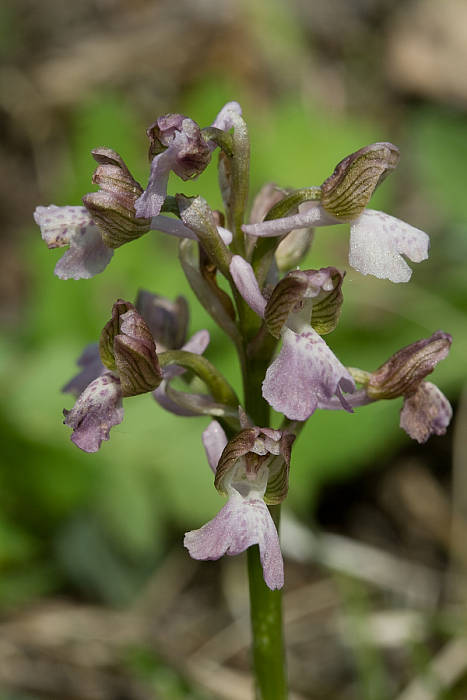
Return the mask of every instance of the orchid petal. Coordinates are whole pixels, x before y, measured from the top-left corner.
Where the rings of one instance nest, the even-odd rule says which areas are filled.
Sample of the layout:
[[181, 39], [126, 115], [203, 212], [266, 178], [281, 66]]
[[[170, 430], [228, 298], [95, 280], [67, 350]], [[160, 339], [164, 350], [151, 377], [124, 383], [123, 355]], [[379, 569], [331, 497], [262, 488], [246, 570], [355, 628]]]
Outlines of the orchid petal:
[[429, 239], [428, 235], [422, 231], [396, 218], [382, 212], [371, 210], [367, 210], [351, 223], [349, 261], [350, 265], [363, 274], [371, 274], [379, 278], [388, 279], [395, 283], [406, 282], [411, 278], [412, 270], [402, 257], [402, 253], [414, 262], [420, 262], [428, 257]]
[[240, 294], [253, 311], [263, 318], [266, 305], [266, 301], [262, 295], [252, 267], [245, 259], [238, 255], [233, 255], [230, 265], [230, 272]]
[[140, 218], [146, 218], [157, 217], [160, 213], [162, 206], [167, 195], [167, 187], [170, 171], [176, 166], [179, 149], [178, 141], [174, 138], [172, 142], [167, 149], [153, 158], [151, 165], [150, 175], [147, 188], [139, 198], [135, 201], [135, 208], [136, 216]]
[[103, 242], [100, 232], [85, 207], [75, 206], [68, 206], [60, 207], [51, 205], [47, 207], [38, 206], [34, 213], [34, 219], [41, 229], [42, 238], [49, 248], [63, 247], [69, 245], [70, 247], [56, 265], [55, 274], [61, 279], [88, 279], [101, 272], [108, 264], [113, 255], [113, 250], [107, 247]]
[[203, 444], [209, 465], [214, 473], [215, 474], [220, 457], [228, 441], [225, 433], [218, 421], [213, 420], [203, 432], [202, 439]]
[[62, 393], [71, 393], [78, 397], [92, 381], [102, 374], [105, 369], [100, 357], [98, 342], [87, 345], [76, 364], [83, 369], [69, 381], [62, 389]]
[[74, 429], [70, 439], [81, 449], [91, 453], [98, 450], [103, 440], [108, 440], [111, 427], [121, 423], [123, 419], [122, 394], [119, 379], [110, 373], [106, 373], [94, 380], [82, 393], [71, 410], [64, 410], [65, 419], [64, 423]]
[[194, 240], [198, 240], [196, 234], [183, 224], [179, 219], [160, 214], [153, 217], [151, 221], [151, 229], [159, 231], [180, 238], [189, 238]]
[[283, 330], [283, 345], [280, 353], [268, 369], [263, 384], [263, 396], [274, 409], [284, 414], [291, 420], [306, 420], [316, 409], [321, 401], [325, 401], [336, 395], [343, 400], [338, 390], [349, 392], [354, 391], [355, 385], [351, 375], [335, 356], [322, 338], [309, 325], [298, 334], [288, 329]]
[[452, 417], [452, 409], [448, 400], [435, 384], [425, 381], [420, 384], [415, 393], [405, 398], [403, 407], [400, 416], [400, 427], [404, 429], [410, 437], [421, 443], [425, 443], [432, 434], [444, 435]]
[[192, 558], [200, 560], [217, 560], [225, 554], [236, 555], [244, 551], [249, 547], [255, 544], [259, 545], [261, 562], [266, 585], [272, 590], [282, 588], [284, 580], [282, 556], [277, 532], [272, 518], [264, 501], [254, 496], [250, 497], [242, 497], [236, 490], [232, 489], [227, 503], [215, 517], [201, 528], [185, 534], [184, 543]]

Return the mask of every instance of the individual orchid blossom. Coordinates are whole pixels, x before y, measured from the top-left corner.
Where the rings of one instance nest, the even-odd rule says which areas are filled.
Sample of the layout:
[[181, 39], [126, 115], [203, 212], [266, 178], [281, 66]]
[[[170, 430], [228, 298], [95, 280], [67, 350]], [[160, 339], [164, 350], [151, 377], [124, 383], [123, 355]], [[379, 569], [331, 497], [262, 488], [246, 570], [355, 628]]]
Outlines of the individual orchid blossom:
[[[34, 213], [34, 218], [41, 230], [42, 237], [49, 249], [69, 246], [69, 248], [57, 263], [54, 271], [57, 277], [64, 280], [73, 279], [89, 279], [103, 271], [109, 263], [114, 253], [113, 248], [109, 247], [103, 242], [101, 231], [87, 209], [80, 206], [62, 206], [50, 205], [46, 207], [41, 206], [37, 207]], [[160, 231], [178, 238], [187, 238], [198, 241], [196, 234], [178, 219], [163, 215], [158, 215], [151, 220], [150, 229]], [[228, 246], [232, 240], [232, 233], [223, 227], [218, 226], [217, 230], [223, 242]]]
[[[88, 346], [78, 362], [83, 368], [82, 372], [64, 387], [64, 391], [81, 392], [72, 410], [64, 410], [65, 419], [64, 423], [73, 429], [71, 439], [81, 449], [87, 452], [94, 452], [98, 450], [103, 440], [108, 440], [111, 428], [123, 420], [122, 398], [153, 391], [163, 380], [157, 357], [155, 344], [147, 324], [131, 303], [120, 300], [113, 305], [111, 320], [107, 323], [102, 332], [98, 349], [99, 361], [96, 357], [96, 346]], [[91, 378], [93, 372], [98, 372], [98, 376], [94, 378], [83, 388], [84, 382]]]
[[[247, 303], [259, 316], [264, 317], [270, 332], [277, 337], [282, 336], [282, 348], [278, 356], [268, 368], [262, 387], [263, 396], [273, 408], [293, 420], [306, 420], [318, 407], [320, 402], [328, 400], [335, 395], [345, 409], [351, 410], [342, 392], [354, 392], [355, 382], [349, 372], [336, 357], [314, 327], [313, 306], [327, 297], [332, 300], [333, 314], [336, 323], [342, 299], [340, 291], [343, 276], [334, 268], [325, 268], [319, 271], [291, 272], [277, 285], [268, 303], [262, 296], [251, 265], [239, 256], [233, 256], [230, 271], [240, 293]], [[331, 328], [326, 328], [324, 332], [334, 329], [335, 322]]]
[[[178, 349], [199, 355], [203, 354], [210, 342], [209, 332], [205, 330], [198, 331], [187, 341], [186, 336], [189, 317], [188, 306], [184, 297], [180, 297], [174, 302], [141, 289], [136, 300], [136, 308], [147, 325], [160, 353], [172, 349]], [[75, 413], [67, 420], [67, 424], [73, 427], [72, 423], [81, 422], [74, 416], [80, 416], [91, 410], [97, 417], [98, 413], [97, 401], [87, 402], [95, 393], [93, 388], [103, 382], [95, 382], [98, 378], [106, 377], [105, 385], [115, 384], [115, 399], [108, 399], [115, 402], [118, 393], [119, 381], [117, 376], [113, 376], [102, 362], [98, 342], [87, 346], [77, 361], [82, 370], [64, 386], [61, 391], [74, 394], [77, 398], [82, 394]], [[161, 368], [161, 381], [152, 393], [154, 398], [164, 409], [177, 415], [192, 416], [203, 414], [205, 410], [195, 411], [196, 403], [191, 399], [192, 408], [185, 408], [177, 402], [174, 397], [182, 398], [183, 392], [178, 392], [169, 388], [171, 380], [185, 373], [184, 368], [171, 365]], [[205, 409], [210, 397], [197, 394], [200, 404], [200, 409]], [[123, 409], [115, 416], [120, 418], [119, 423], [123, 418]], [[105, 416], [107, 408], [105, 404], [101, 408]], [[91, 438], [92, 444], [97, 444], [94, 434]], [[121, 393], [120, 391], [118, 408], [121, 408]], [[110, 421], [103, 419], [101, 424], [105, 425]], [[84, 392], [92, 384], [89, 393]], [[96, 420], [89, 422], [96, 426]], [[110, 386], [106, 391], [110, 393]]]
[[268, 494], [268, 482], [273, 473], [277, 475], [281, 470], [287, 472], [279, 481], [284, 489], [284, 480], [288, 482], [288, 469], [290, 457], [291, 435], [270, 429], [247, 428], [228, 442], [224, 431], [217, 421], [213, 421], [203, 433], [203, 441], [209, 464], [228, 499], [227, 503], [215, 517], [201, 528], [185, 534], [184, 545], [194, 559], [217, 560], [225, 554], [238, 555], [251, 546], [258, 544], [265, 583], [271, 590], [282, 588], [284, 580], [283, 563], [277, 531], [264, 499]]
[[426, 376], [431, 373], [439, 362], [447, 357], [452, 341], [451, 336], [443, 331], [437, 331], [431, 337], [417, 341], [399, 350], [377, 370], [370, 374], [365, 387], [368, 397], [373, 400], [405, 397], [400, 417], [400, 426], [414, 439], [423, 444], [432, 434], [441, 435], [445, 433], [452, 416], [452, 409], [447, 399], [437, 386], [424, 380]]
[[[421, 443], [426, 442], [431, 435], [444, 435], [452, 417], [452, 409], [448, 400], [437, 386], [425, 380], [426, 375], [434, 371], [437, 364], [447, 356], [452, 340], [450, 335], [442, 331], [437, 331], [431, 337], [417, 341], [401, 349], [388, 359], [379, 369], [372, 373], [352, 368], [353, 377], [363, 386], [352, 394], [346, 397], [346, 401], [352, 409], [370, 404], [378, 400], [389, 400], [403, 397], [403, 404], [400, 414], [400, 427], [413, 439]], [[319, 402], [319, 409], [338, 410], [343, 407], [335, 396]]]
[[325, 226], [346, 222], [350, 222], [350, 239], [349, 262], [353, 268], [365, 275], [369, 274], [398, 283], [409, 281], [412, 271], [401, 255], [407, 256], [412, 262], [420, 262], [428, 258], [429, 238], [425, 232], [383, 212], [365, 209], [374, 190], [389, 172], [396, 167], [399, 157], [398, 149], [390, 143], [376, 143], [359, 150], [347, 157], [337, 165], [334, 172], [315, 193], [315, 201], [306, 201], [306, 211], [267, 220], [261, 223], [242, 226], [244, 233], [257, 237], [270, 236], [281, 236], [295, 229]]

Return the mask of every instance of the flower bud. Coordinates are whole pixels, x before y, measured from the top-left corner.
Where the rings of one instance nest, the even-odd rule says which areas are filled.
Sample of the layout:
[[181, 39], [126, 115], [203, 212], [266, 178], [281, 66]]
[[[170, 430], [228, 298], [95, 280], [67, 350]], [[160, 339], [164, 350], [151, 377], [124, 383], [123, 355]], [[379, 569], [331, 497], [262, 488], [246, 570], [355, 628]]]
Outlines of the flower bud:
[[290, 464], [291, 447], [295, 438], [292, 433], [268, 428], [251, 427], [242, 430], [228, 442], [222, 453], [217, 466], [215, 480], [215, 486], [222, 493], [226, 493], [229, 485], [234, 481], [236, 489], [241, 492], [241, 482], [253, 483], [262, 467], [267, 467], [269, 471], [268, 480], [264, 499], [267, 504], [277, 504], [284, 500], [288, 491], [288, 479]]
[[287, 193], [286, 191], [281, 189], [274, 183], [266, 183], [259, 191], [254, 200], [253, 203], [250, 215], [250, 224], [259, 223], [263, 221], [268, 213], [272, 208], [275, 205], [285, 197]]
[[302, 228], [293, 230], [281, 240], [275, 254], [277, 266], [280, 272], [286, 272], [299, 265], [309, 250], [313, 240], [314, 232], [314, 228]]
[[170, 349], [178, 349], [182, 347], [186, 340], [189, 317], [188, 303], [183, 296], [178, 296], [174, 302], [164, 297], [149, 292], [145, 290], [139, 290], [135, 306], [148, 325], [151, 333], [157, 344], [159, 352]]
[[381, 142], [364, 147], [346, 157], [338, 164], [330, 177], [325, 180], [321, 187], [321, 204], [328, 213], [341, 220], [352, 220], [359, 216], [367, 205], [375, 189], [390, 172], [397, 166], [399, 159], [399, 149], [391, 143]]
[[441, 331], [437, 331], [429, 338], [420, 340], [399, 350], [377, 370], [371, 374], [367, 389], [368, 396], [372, 399], [391, 399], [403, 396], [409, 396], [415, 392], [425, 377], [433, 371], [437, 364], [447, 356], [451, 345], [452, 339], [450, 335]]
[[83, 198], [83, 202], [99, 229], [104, 243], [110, 248], [116, 248], [147, 233], [150, 229], [151, 220], [147, 218], [137, 218], [135, 211], [135, 201], [141, 196], [143, 189], [132, 176], [120, 155], [111, 149], [107, 148], [99, 148], [92, 151], [93, 156], [99, 165], [95, 170], [92, 181], [100, 187], [99, 191], [87, 194]]
[[123, 397], [141, 394], [157, 389], [162, 380], [162, 375], [159, 365], [154, 340], [148, 326], [132, 304], [119, 299], [113, 307], [111, 320], [105, 326], [101, 334], [99, 350], [103, 364], [118, 375], [120, 379]]
[[150, 160], [164, 151], [173, 144], [176, 152], [172, 169], [178, 176], [185, 180], [198, 176], [209, 164], [211, 156], [211, 150], [198, 125], [192, 120], [180, 114], [168, 114], [157, 119], [147, 130], [147, 134], [150, 140], [149, 155]]

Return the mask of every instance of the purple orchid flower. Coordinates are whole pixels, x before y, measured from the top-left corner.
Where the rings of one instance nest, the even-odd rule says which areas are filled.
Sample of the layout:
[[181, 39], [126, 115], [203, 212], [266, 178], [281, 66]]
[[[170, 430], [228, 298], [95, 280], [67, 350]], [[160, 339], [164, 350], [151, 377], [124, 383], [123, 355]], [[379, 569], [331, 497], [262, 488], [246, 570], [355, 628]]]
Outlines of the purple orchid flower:
[[[69, 246], [69, 248], [57, 263], [54, 272], [61, 279], [88, 279], [103, 271], [112, 258], [114, 251], [103, 242], [101, 232], [86, 208], [79, 206], [62, 206], [50, 205], [46, 207], [38, 206], [34, 213], [34, 218], [41, 230], [42, 237], [49, 249]], [[196, 234], [178, 219], [162, 215], [158, 215], [151, 220], [151, 228], [176, 237], [198, 240]], [[219, 225], [217, 229], [224, 243], [228, 246], [232, 240], [232, 233]]]
[[102, 441], [109, 439], [110, 429], [122, 422], [124, 414], [122, 403], [123, 398], [153, 391], [163, 380], [156, 352], [154, 340], [148, 325], [130, 302], [119, 300], [113, 306], [111, 319], [104, 328], [101, 334], [100, 343], [88, 346], [78, 360], [81, 372], [68, 383], [63, 390], [79, 396], [71, 410], [64, 410], [64, 423], [73, 429], [71, 440], [81, 449], [87, 452], [95, 452], [100, 448]]
[[[350, 239], [349, 264], [355, 269], [365, 275], [369, 274], [398, 283], [409, 281], [412, 273], [411, 269], [401, 255], [405, 255], [413, 262], [420, 262], [428, 258], [429, 238], [425, 232], [383, 212], [368, 209], [350, 222]], [[342, 223], [342, 220], [327, 213], [318, 201], [309, 204], [305, 212], [257, 224], [244, 225], [242, 229], [247, 234], [259, 237], [264, 236], [281, 236], [295, 229], [333, 225]]]
[[253, 236], [281, 236], [295, 229], [333, 225], [345, 222], [350, 222], [350, 240], [349, 263], [353, 268], [365, 275], [369, 274], [396, 282], [406, 282], [410, 279], [412, 272], [402, 255], [417, 263], [428, 258], [429, 238], [425, 232], [383, 212], [365, 208], [375, 188], [397, 164], [399, 157], [398, 149], [390, 143], [375, 143], [352, 154], [339, 163], [332, 174], [320, 187], [320, 200], [305, 202], [300, 206], [301, 212], [259, 223], [244, 225], [242, 231]]
[[[442, 331], [437, 331], [429, 338], [419, 340], [403, 348], [390, 357], [379, 369], [372, 373], [356, 370], [356, 376], [360, 375], [359, 381], [364, 386], [345, 399], [352, 408], [363, 406], [378, 400], [389, 400], [403, 397], [403, 404], [400, 414], [400, 427], [413, 439], [420, 443], [426, 442], [431, 435], [444, 435], [452, 417], [452, 408], [448, 400], [436, 385], [424, 379], [433, 371], [438, 363], [446, 357], [450, 349], [452, 339], [450, 335]], [[324, 409], [339, 410], [342, 406], [335, 396], [328, 400], [320, 403], [319, 407]]]
[[268, 483], [272, 480], [271, 475], [280, 473], [277, 463], [282, 465], [286, 483], [284, 488], [284, 479], [274, 479], [283, 490], [276, 500], [270, 496], [269, 501], [277, 502], [285, 497], [288, 481], [288, 469], [290, 461], [290, 448], [293, 441], [293, 435], [269, 429], [251, 428], [245, 429], [229, 442], [220, 424], [213, 420], [203, 434], [203, 442], [210, 467], [216, 475], [216, 481], [222, 481], [221, 488], [228, 498], [227, 503], [214, 518], [199, 529], [185, 533], [184, 544], [192, 558], [200, 560], [216, 560], [225, 555], [238, 555], [253, 545], [258, 545], [265, 583], [272, 590], [282, 588], [284, 581], [283, 563], [278, 534], [265, 501], [268, 496]]
[[369, 375], [369, 380], [365, 389], [370, 399], [391, 399], [403, 396], [404, 401], [400, 416], [400, 426], [412, 438], [423, 444], [433, 434], [440, 435], [444, 434], [452, 416], [452, 409], [447, 399], [437, 386], [425, 380], [425, 377], [433, 371], [438, 363], [447, 357], [452, 343], [452, 336], [442, 331], [437, 331], [429, 338], [421, 339], [399, 350], [393, 355], [377, 370]]
[[[304, 278], [300, 282], [302, 300], [295, 298], [291, 300], [289, 312], [280, 322], [277, 329], [283, 340], [282, 349], [267, 371], [262, 387], [264, 397], [273, 408], [293, 420], [305, 420], [321, 405], [336, 395], [341, 407], [353, 411], [342, 393], [355, 391], [355, 383], [350, 373], [336, 357], [322, 338], [310, 323], [314, 302], [323, 291], [331, 293], [335, 287], [332, 277], [337, 271], [333, 268], [324, 268], [323, 270], [300, 273]], [[230, 269], [234, 281], [240, 293], [248, 305], [262, 318], [267, 318], [273, 296], [268, 303], [261, 293], [251, 265], [239, 256], [233, 256]], [[284, 308], [284, 301], [280, 301], [279, 283], [276, 295], [279, 307]], [[293, 309], [294, 304], [299, 306], [298, 310]], [[289, 273], [289, 277], [298, 273]]]

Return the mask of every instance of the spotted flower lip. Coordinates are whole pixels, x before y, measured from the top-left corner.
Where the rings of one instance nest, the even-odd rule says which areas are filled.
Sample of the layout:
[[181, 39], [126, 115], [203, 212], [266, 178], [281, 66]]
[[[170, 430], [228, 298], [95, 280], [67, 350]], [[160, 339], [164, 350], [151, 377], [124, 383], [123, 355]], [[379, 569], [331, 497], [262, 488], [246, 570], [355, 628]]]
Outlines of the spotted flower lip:
[[103, 271], [110, 261], [114, 252], [104, 244], [99, 230], [86, 208], [82, 206], [62, 206], [50, 205], [46, 207], [38, 206], [34, 213], [34, 218], [41, 230], [42, 237], [49, 248], [65, 247], [69, 245], [69, 248], [55, 266], [55, 274], [61, 279], [88, 279]]
[[[276, 482], [277, 476], [271, 475], [272, 461], [277, 458], [285, 448], [279, 444], [288, 438], [279, 431], [266, 428], [246, 428], [229, 442], [220, 424], [213, 420], [203, 434], [203, 442], [210, 467], [225, 483], [228, 500], [226, 504], [214, 518], [199, 529], [185, 534], [184, 543], [192, 558], [202, 560], [216, 560], [225, 555], [237, 555], [254, 545], [258, 544], [265, 583], [272, 590], [282, 588], [284, 580], [283, 563], [277, 531], [264, 499], [270, 478]], [[248, 454], [256, 457], [255, 466], [249, 469], [245, 459]], [[286, 460], [290, 461], [290, 441], [288, 441], [288, 451], [284, 452]], [[223, 472], [223, 476], [218, 473], [219, 469]]]
[[[355, 391], [355, 384], [351, 375], [333, 353], [312, 325], [313, 321], [313, 296], [319, 295], [322, 288], [333, 294], [337, 282], [330, 284], [334, 268], [324, 268], [320, 271], [308, 271], [309, 275], [298, 281], [303, 299], [295, 308], [286, 297], [282, 303], [274, 289], [270, 300], [277, 309], [274, 313], [273, 334], [282, 336], [282, 347], [280, 353], [268, 368], [262, 387], [263, 396], [273, 408], [292, 420], [306, 420], [323, 402], [327, 404], [334, 395], [338, 398], [341, 408], [353, 412], [343, 393]], [[262, 295], [252, 268], [242, 257], [234, 255], [229, 270], [240, 293], [248, 305], [262, 318], [268, 317], [268, 304]], [[282, 280], [275, 289], [284, 284]]]
[[278, 534], [271, 516], [265, 503], [259, 496], [253, 493], [243, 496], [237, 491], [232, 489], [227, 503], [215, 517], [198, 530], [187, 532], [184, 538], [184, 545], [188, 550], [191, 557], [200, 560], [217, 560], [225, 554], [233, 556], [241, 553], [251, 546], [258, 544], [265, 583], [272, 590], [283, 588], [284, 580], [283, 563]]
[[348, 371], [335, 356], [320, 335], [310, 327], [298, 334], [288, 329], [282, 333], [283, 343], [281, 352], [268, 369], [263, 384], [263, 396], [274, 409], [292, 420], [304, 421], [318, 408], [320, 403], [325, 401], [336, 395], [344, 409], [352, 412], [350, 405], [346, 400], [342, 392], [352, 393], [356, 386]]
[[110, 429], [122, 422], [124, 413], [122, 405], [122, 394], [120, 381], [116, 375], [107, 371], [91, 382], [82, 392], [71, 410], [64, 410], [65, 424], [73, 429], [71, 439], [77, 447], [86, 452], [92, 453], [98, 451], [102, 442], [108, 440], [110, 436]]
[[440, 436], [445, 434], [452, 417], [452, 409], [448, 400], [437, 386], [427, 381], [423, 381], [415, 392], [405, 398], [400, 417], [400, 427], [413, 439], [420, 443], [425, 443], [432, 434]]

